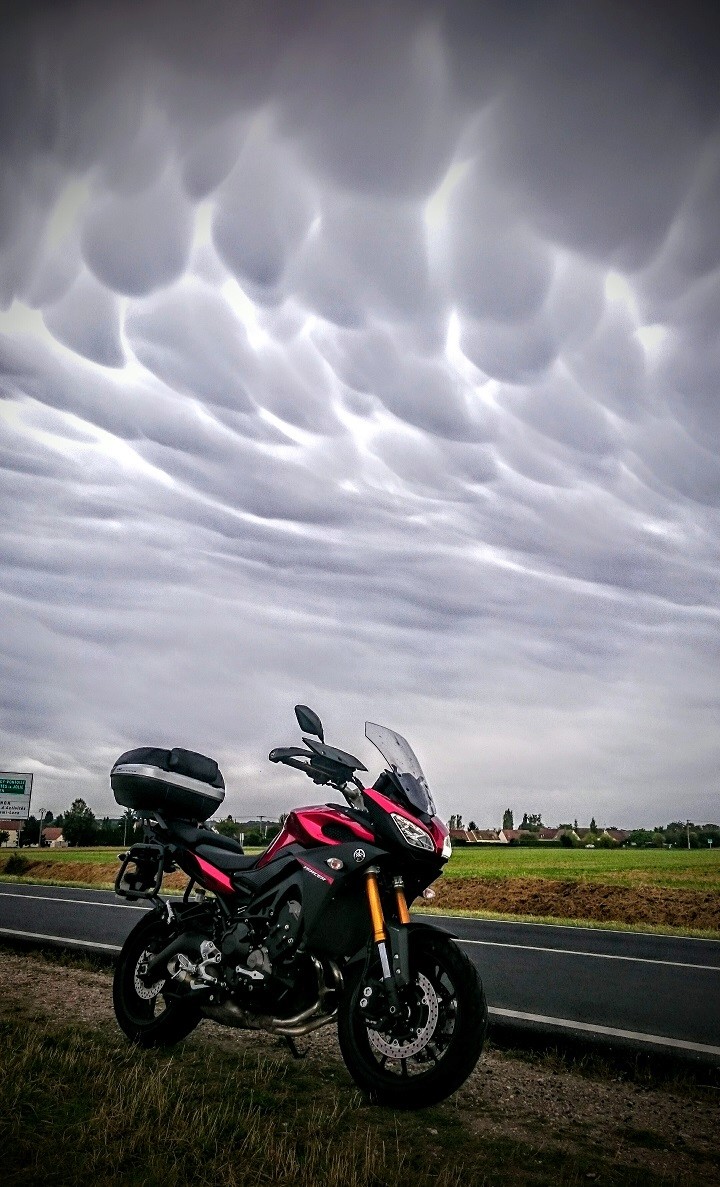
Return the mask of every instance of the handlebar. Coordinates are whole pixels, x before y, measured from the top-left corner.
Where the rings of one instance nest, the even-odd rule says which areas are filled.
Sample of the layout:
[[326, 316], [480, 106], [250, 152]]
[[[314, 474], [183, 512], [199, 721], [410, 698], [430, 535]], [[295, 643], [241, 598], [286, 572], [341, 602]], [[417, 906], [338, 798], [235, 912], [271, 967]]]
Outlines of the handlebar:
[[[269, 761], [290, 766], [306, 774], [317, 784], [329, 784], [339, 790], [354, 807], [362, 807], [361, 803], [357, 802], [357, 793], [347, 790], [348, 775], [342, 778], [342, 782], [337, 781], [329, 771], [324, 771], [315, 766], [313, 762], [316, 757], [313, 753], [298, 747], [282, 747], [273, 749], [269, 754]], [[362, 784], [354, 775], [350, 774], [348, 779], [355, 784], [358, 789], [362, 790]], [[310, 762], [302, 761], [306, 756]]]
[[289, 756], [274, 758], [270, 757], [270, 761], [277, 762], [293, 767], [307, 774], [311, 773], [310, 768], [308, 763], [304, 762], [299, 759]]

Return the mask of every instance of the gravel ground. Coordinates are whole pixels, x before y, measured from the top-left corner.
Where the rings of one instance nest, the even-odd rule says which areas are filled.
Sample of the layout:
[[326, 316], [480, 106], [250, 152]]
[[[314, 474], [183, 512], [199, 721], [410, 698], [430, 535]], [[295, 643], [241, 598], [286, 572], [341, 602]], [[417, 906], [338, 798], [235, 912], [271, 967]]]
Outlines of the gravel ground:
[[[553, 1055], [522, 1058], [490, 1047], [463, 1088], [443, 1107], [457, 1111], [464, 1125], [479, 1135], [526, 1143], [533, 1148], [583, 1152], [595, 1147], [621, 1164], [671, 1176], [680, 1184], [720, 1184], [720, 1161], [717, 1144], [720, 1098], [718, 1089], [691, 1082], [630, 1082], [608, 1063], [605, 1073], [584, 1074]], [[74, 1021], [89, 1026], [116, 1030], [111, 1001], [111, 971], [90, 971], [52, 961], [37, 953], [0, 952], [0, 1016], [23, 1017], [30, 1024], [54, 1017], [64, 1024]], [[216, 1042], [225, 1046], [278, 1050], [279, 1039], [264, 1034], [229, 1030], [206, 1020], [189, 1042]], [[298, 1043], [310, 1061], [340, 1061], [334, 1028], [329, 1027]]]

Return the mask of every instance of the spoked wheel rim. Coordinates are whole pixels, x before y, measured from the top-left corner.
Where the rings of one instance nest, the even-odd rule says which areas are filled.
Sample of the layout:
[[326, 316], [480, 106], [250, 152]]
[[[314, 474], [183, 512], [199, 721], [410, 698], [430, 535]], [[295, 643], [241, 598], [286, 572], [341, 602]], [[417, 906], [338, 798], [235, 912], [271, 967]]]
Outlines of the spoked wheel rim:
[[457, 992], [451, 974], [438, 957], [415, 972], [414, 981], [406, 991], [406, 1008], [403, 1022], [385, 1029], [370, 1027], [361, 1022], [369, 1053], [375, 1065], [376, 1071], [385, 1077], [406, 1078], [428, 1075], [441, 1064], [452, 1042], [458, 1023]]

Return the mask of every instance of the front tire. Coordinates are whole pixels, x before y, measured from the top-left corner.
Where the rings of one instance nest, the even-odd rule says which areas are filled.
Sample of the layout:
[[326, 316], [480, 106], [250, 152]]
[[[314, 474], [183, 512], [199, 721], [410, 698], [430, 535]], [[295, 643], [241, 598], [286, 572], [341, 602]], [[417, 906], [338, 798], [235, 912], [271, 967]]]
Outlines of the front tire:
[[116, 966], [113, 984], [113, 1003], [118, 1024], [130, 1040], [146, 1047], [171, 1045], [184, 1039], [198, 1025], [202, 1014], [194, 1005], [164, 994], [169, 980], [161, 977], [153, 984], [147, 984], [139, 970], [145, 961], [168, 944], [173, 936], [163, 918], [153, 913], [139, 922], [126, 939]]
[[353, 1079], [374, 1103], [400, 1108], [415, 1109], [430, 1106], [448, 1097], [467, 1079], [480, 1057], [487, 1030], [487, 1007], [482, 984], [474, 966], [452, 939], [428, 927], [411, 928], [409, 937], [411, 984], [404, 993], [408, 1028], [405, 1038], [391, 1025], [369, 1024], [361, 1006], [368, 980], [373, 980], [372, 971], [358, 974], [348, 985], [339, 1009], [338, 1034], [343, 1058]]

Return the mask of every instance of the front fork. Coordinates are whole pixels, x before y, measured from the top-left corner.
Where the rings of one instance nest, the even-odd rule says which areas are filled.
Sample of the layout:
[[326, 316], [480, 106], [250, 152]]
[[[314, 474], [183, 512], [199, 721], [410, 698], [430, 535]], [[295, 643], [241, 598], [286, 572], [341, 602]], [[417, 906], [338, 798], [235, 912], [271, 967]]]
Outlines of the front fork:
[[366, 892], [375, 943], [380, 961], [383, 981], [392, 1013], [399, 1008], [398, 990], [409, 984], [410, 977], [407, 926], [410, 922], [402, 877], [396, 876], [393, 880], [393, 885], [398, 923], [388, 922], [384, 917], [378, 883], [378, 867], [370, 866], [366, 873]]

